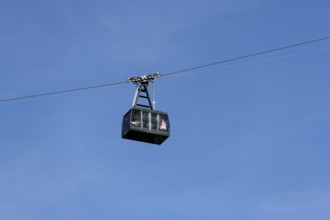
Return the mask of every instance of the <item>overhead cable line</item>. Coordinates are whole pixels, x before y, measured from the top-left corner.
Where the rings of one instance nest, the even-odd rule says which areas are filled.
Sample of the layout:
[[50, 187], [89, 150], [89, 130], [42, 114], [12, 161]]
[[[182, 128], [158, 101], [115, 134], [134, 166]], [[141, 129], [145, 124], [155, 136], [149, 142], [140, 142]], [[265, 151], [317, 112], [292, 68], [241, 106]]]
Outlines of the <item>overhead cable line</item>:
[[44, 93], [32, 95], [5, 99], [0, 100], [0, 103], [6, 102], [19, 101], [21, 100], [35, 98], [40, 97], [57, 95], [61, 94], [77, 92], [87, 90], [97, 89], [100, 88], [113, 86], [120, 85], [128, 83], [129, 82], [119, 82], [117, 83], [112, 83], [100, 85], [85, 87], [73, 89], [57, 91], [53, 92]]
[[305, 45], [314, 43], [330, 39], [330, 36], [329, 36], [321, 38], [312, 40], [294, 44], [280, 47], [264, 51], [257, 52], [250, 54], [224, 60], [221, 60], [216, 62], [198, 66], [185, 69], [176, 71], [170, 73], [162, 74], [161, 77], [163, 77], [177, 74], [181, 73], [198, 69], [207, 67], [221, 64], [239, 60], [257, 56], [265, 54], [272, 53], [277, 51], [284, 50], [288, 49]]
[[[305, 45], [310, 44], [316, 43], [322, 41], [329, 40], [330, 36], [329, 36], [321, 38], [307, 41], [299, 43], [289, 45], [276, 48], [258, 52], [233, 58], [228, 59], [215, 62], [194, 67], [184, 69], [160, 75], [160, 77], [166, 77], [175, 75], [194, 70], [217, 65], [234, 61], [240, 60], [257, 56], [265, 54], [273, 53], [274, 52], [288, 49]], [[90, 90], [107, 87], [115, 86], [130, 83], [127, 81], [122, 82], [112, 83], [79, 88], [64, 90], [52, 92], [42, 93], [33, 95], [23, 96], [11, 98], [4, 99], [0, 99], [0, 103], [10, 102], [14, 101], [18, 101], [40, 97], [50, 96], [68, 93], [78, 92], [81, 91]]]
[[244, 66], [249, 65], [256, 64], [273, 61], [285, 59], [300, 56], [307, 55], [324, 52], [329, 51], [330, 51], [330, 47], [328, 47], [322, 49], [304, 52], [298, 53], [288, 54], [286, 55], [273, 57], [255, 60], [246, 62], [233, 64], [225, 65], [213, 66], [213, 68], [208, 68], [192, 70], [188, 72], [180, 72], [180, 74], [175, 75], [171, 75], [171, 77], [179, 77], [183, 75], [184, 73], [184, 76], [195, 74], [198, 74], [208, 72], [222, 69], [226, 69]]

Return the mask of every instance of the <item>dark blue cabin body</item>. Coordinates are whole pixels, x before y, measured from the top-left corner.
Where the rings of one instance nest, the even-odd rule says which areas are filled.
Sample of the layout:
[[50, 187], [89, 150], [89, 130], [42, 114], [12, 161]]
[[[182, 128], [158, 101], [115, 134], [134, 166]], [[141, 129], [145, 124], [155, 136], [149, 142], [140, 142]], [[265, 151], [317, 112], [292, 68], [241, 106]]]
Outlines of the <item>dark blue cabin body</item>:
[[170, 127], [168, 115], [167, 113], [149, 109], [136, 107], [132, 107], [125, 115], [123, 118], [122, 129], [122, 138], [127, 139], [161, 145], [170, 135]]

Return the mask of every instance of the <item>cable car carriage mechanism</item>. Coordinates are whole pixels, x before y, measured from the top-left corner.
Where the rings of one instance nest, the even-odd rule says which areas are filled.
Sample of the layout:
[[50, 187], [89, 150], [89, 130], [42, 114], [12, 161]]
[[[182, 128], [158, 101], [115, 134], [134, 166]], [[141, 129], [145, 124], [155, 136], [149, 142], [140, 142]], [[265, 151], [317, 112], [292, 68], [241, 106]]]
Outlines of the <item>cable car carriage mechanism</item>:
[[[161, 145], [170, 135], [170, 127], [168, 114], [165, 112], [158, 111], [155, 109], [154, 90], [154, 79], [160, 76], [159, 72], [154, 74], [144, 75], [146, 76], [134, 77], [128, 78], [128, 81], [133, 83], [137, 85], [131, 109], [124, 115], [122, 125], [122, 138], [127, 139], [144, 142]], [[152, 100], [149, 93], [148, 88], [150, 81], [152, 84]]]

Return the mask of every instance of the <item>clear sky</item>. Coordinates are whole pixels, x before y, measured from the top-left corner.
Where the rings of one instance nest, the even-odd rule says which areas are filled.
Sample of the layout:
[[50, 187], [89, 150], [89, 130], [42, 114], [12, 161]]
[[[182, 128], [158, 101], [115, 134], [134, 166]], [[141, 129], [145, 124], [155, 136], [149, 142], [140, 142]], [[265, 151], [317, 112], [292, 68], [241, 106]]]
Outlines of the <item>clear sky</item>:
[[[156, 83], [157, 109], [169, 113], [172, 131], [170, 138], [160, 146], [121, 139], [121, 120], [131, 106], [135, 86], [128, 84], [89, 91], [0, 104], [0, 220], [7, 220], [106, 220], [111, 219], [140, 220], [217, 220], [221, 219], [240, 220], [330, 220], [330, 134], [329, 73], [330, 40], [301, 47], [159, 79]], [[259, 0], [123, 1], [87, 0], [0, 0], [0, 99], [125, 81], [127, 77], [157, 72], [166, 73], [330, 35], [330, 2], [325, 0], [295, 0], [291, 1]]]

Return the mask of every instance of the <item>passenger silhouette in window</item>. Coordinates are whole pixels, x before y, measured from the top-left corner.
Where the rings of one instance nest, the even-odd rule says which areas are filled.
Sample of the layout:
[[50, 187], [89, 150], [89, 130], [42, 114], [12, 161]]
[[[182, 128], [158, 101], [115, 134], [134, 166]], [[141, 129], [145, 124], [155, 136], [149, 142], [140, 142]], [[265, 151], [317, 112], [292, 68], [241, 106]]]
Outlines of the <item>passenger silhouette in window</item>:
[[139, 126], [140, 122], [136, 117], [135, 120], [134, 118], [131, 122], [131, 124], [135, 126]]
[[166, 131], [167, 129], [167, 125], [164, 119], [162, 119], [160, 125], [159, 130], [162, 131]]

